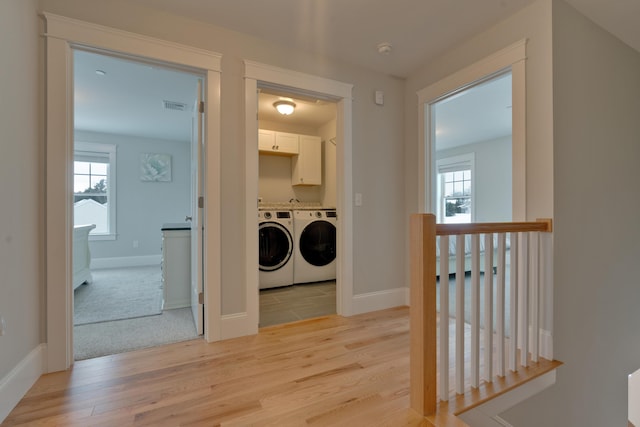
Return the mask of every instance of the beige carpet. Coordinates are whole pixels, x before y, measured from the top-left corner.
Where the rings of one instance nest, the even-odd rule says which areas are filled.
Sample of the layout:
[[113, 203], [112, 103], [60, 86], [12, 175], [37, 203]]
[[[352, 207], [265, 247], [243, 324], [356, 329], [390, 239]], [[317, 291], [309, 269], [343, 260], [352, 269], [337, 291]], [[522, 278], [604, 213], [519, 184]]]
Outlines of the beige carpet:
[[165, 310], [161, 315], [82, 325], [74, 327], [74, 360], [80, 360], [121, 353], [143, 348], [152, 347], [197, 338], [195, 327], [190, 307], [171, 310]]
[[132, 318], [155, 315], [159, 315], [162, 311], [163, 294], [160, 265], [111, 269], [92, 269], [93, 283], [80, 285], [74, 292], [74, 325], [79, 325]]

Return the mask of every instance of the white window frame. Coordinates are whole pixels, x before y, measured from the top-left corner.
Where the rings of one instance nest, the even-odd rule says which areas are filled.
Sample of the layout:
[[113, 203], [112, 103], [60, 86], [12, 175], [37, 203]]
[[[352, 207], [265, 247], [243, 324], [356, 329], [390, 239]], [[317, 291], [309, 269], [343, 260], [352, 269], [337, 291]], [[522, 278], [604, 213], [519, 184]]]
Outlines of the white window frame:
[[74, 160], [79, 156], [107, 158], [109, 166], [107, 174], [108, 226], [108, 233], [89, 233], [89, 241], [116, 240], [117, 235], [116, 220], [116, 187], [116, 158], [117, 146], [112, 144], [81, 142], [75, 142], [74, 147]]
[[475, 214], [476, 210], [475, 205], [475, 152], [443, 158], [436, 161], [437, 196], [436, 201], [437, 223], [444, 223], [444, 215], [445, 207], [443, 202], [444, 184], [441, 180], [441, 173], [443, 173], [455, 170], [471, 170], [471, 192], [470, 196], [471, 200], [471, 222], [475, 222]]

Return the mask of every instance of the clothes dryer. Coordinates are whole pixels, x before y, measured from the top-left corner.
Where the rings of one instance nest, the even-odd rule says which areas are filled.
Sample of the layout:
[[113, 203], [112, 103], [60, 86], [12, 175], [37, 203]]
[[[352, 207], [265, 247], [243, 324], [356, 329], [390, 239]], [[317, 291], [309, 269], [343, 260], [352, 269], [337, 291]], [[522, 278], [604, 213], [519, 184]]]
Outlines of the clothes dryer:
[[266, 210], [258, 212], [259, 232], [259, 288], [264, 289], [283, 286], [288, 286], [293, 284], [294, 265], [293, 258], [294, 247], [292, 211]]
[[295, 245], [294, 262], [294, 284], [332, 280], [336, 280], [336, 232], [337, 218], [335, 210], [293, 210], [294, 224]]

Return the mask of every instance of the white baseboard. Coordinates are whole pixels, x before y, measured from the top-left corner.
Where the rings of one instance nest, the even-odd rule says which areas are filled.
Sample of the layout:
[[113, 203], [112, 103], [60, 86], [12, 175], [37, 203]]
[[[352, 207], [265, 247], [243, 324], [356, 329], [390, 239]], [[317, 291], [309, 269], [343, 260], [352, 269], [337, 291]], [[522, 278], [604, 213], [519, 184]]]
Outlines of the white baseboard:
[[405, 287], [401, 287], [388, 290], [368, 293], [364, 294], [354, 295], [352, 301], [352, 311], [353, 315], [369, 312], [391, 308], [401, 306], [408, 305], [408, 299], [409, 289]]
[[460, 418], [468, 424], [475, 427], [494, 427], [511, 426], [508, 422], [497, 415], [522, 402], [528, 399], [556, 383], [556, 371], [552, 370], [508, 392], [498, 396], [481, 405], [459, 415]]
[[91, 268], [94, 269], [119, 268], [154, 265], [160, 265], [161, 261], [161, 254], [156, 255], [139, 256], [127, 257], [92, 258], [91, 262]]
[[44, 367], [46, 359], [46, 344], [40, 344], [35, 348], [10, 371], [4, 378], [0, 379], [0, 422], [1, 424], [4, 420], [36, 381], [45, 371]]
[[240, 312], [221, 316], [221, 323], [220, 328], [222, 340], [244, 336], [252, 334], [251, 329], [248, 324], [248, 314], [245, 312]]

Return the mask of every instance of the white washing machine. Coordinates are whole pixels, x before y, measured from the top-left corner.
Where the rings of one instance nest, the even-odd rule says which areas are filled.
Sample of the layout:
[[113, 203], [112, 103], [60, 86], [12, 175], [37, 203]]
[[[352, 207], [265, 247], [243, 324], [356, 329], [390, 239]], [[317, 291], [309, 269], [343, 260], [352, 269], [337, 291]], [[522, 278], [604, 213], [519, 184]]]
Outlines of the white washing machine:
[[295, 238], [294, 269], [294, 283], [301, 283], [316, 282], [336, 279], [336, 232], [337, 218], [335, 210], [293, 210]]
[[293, 257], [294, 248], [292, 211], [270, 210], [258, 211], [259, 233], [259, 288], [263, 289], [293, 285], [294, 266]]

